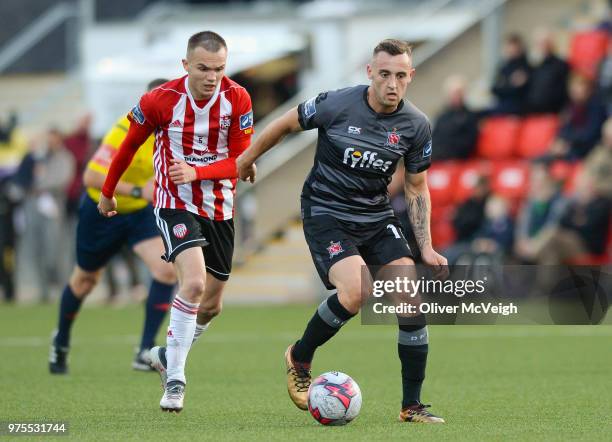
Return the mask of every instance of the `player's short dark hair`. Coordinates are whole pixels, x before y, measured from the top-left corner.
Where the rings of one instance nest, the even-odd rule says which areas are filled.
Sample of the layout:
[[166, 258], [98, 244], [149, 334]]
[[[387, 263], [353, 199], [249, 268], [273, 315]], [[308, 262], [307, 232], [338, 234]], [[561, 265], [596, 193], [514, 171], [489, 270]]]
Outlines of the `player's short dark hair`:
[[218, 34], [212, 31], [203, 31], [195, 34], [190, 37], [188, 41], [187, 52], [191, 51], [197, 47], [201, 47], [210, 52], [217, 53], [220, 49], [225, 48], [227, 51], [227, 45], [224, 39]]
[[150, 91], [155, 88], [162, 85], [169, 81], [168, 79], [160, 78], [156, 79], [155, 79], [149, 82], [147, 86], [147, 91]]
[[392, 56], [404, 54], [404, 53], [411, 57], [412, 53], [412, 46], [407, 42], [403, 40], [395, 39], [385, 39], [377, 44], [373, 51], [373, 56], [375, 56], [380, 52], [385, 52]]

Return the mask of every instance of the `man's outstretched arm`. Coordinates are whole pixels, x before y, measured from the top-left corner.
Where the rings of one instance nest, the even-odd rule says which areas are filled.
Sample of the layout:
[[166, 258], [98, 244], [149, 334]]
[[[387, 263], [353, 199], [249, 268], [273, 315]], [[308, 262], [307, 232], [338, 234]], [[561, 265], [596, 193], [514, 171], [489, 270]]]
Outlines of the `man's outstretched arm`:
[[254, 143], [241, 154], [236, 161], [239, 177], [244, 181], [249, 181], [254, 182], [254, 170], [252, 166], [259, 157], [276, 145], [289, 133], [301, 131], [302, 128], [299, 122], [297, 107], [294, 107], [283, 115], [272, 122], [258, 135]]
[[140, 147], [147, 139], [153, 130], [146, 126], [131, 124], [127, 134], [120, 146], [118, 151], [112, 161], [102, 189], [98, 206], [98, 210], [103, 216], [108, 217], [116, 215], [116, 201], [113, 195], [118, 182], [125, 171], [129, 166], [135, 154]]

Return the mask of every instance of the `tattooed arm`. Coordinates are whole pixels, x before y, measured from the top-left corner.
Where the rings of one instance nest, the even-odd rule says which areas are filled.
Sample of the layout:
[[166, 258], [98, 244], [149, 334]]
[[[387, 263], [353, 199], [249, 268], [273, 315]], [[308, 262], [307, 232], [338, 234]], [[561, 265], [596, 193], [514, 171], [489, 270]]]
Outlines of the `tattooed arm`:
[[447, 266], [447, 260], [433, 249], [432, 244], [430, 227], [431, 207], [431, 203], [429, 191], [427, 184], [427, 171], [415, 174], [408, 172], [405, 173], [405, 182], [404, 187], [407, 206], [408, 214], [417, 243], [420, 249], [424, 263], [434, 266]]

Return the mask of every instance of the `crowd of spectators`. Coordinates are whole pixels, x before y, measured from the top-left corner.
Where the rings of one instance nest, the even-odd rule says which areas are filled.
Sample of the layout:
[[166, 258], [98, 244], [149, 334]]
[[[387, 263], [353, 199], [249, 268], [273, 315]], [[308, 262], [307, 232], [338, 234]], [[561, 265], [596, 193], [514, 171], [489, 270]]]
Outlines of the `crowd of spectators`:
[[[28, 140], [20, 131], [17, 116], [13, 113], [4, 121], [0, 121], [0, 290], [6, 302], [15, 302], [17, 281], [17, 263], [23, 264], [18, 271], [26, 278], [35, 298], [42, 302], [51, 302], [53, 293], [65, 282], [74, 257], [74, 233], [79, 202], [83, 192], [82, 174], [95, 146], [90, 135], [91, 116], [87, 114], [82, 116], [71, 131], [62, 131], [52, 126], [43, 133]], [[116, 301], [119, 290], [113, 262], [106, 273], [109, 301]], [[127, 265], [129, 283], [135, 295], [141, 296], [141, 270], [133, 265]], [[132, 263], [130, 251], [126, 251], [118, 258]]]
[[[555, 35], [544, 29], [535, 31], [530, 51], [521, 35], [511, 34], [504, 39], [501, 61], [490, 88], [493, 105], [475, 110], [466, 104], [466, 81], [458, 75], [449, 76], [445, 85], [445, 104], [439, 114], [432, 119], [434, 153], [432, 170], [450, 163], [458, 169], [478, 161], [481, 171], [473, 178], [469, 195], [451, 204], [450, 210], [440, 210], [448, 201], [440, 203], [433, 197], [432, 225], [445, 224], [443, 229], [433, 228], [433, 241], [448, 257], [450, 263], [592, 264], [610, 262], [612, 189], [612, 35], [606, 29], [608, 46], [591, 69], [563, 57], [557, 52]], [[483, 155], [479, 147], [484, 122], [493, 120], [519, 123], [533, 117], [542, 117], [555, 123], [556, 130], [542, 151], [532, 155], [507, 158], [503, 154]], [[496, 163], [523, 162], [528, 171], [525, 175], [524, 191], [519, 197], [498, 192], [491, 184]], [[390, 190], [398, 212], [407, 221], [400, 203], [401, 186], [392, 186]], [[451, 192], [457, 183], [449, 177], [445, 182]], [[596, 37], [601, 41], [602, 30], [598, 28]]]

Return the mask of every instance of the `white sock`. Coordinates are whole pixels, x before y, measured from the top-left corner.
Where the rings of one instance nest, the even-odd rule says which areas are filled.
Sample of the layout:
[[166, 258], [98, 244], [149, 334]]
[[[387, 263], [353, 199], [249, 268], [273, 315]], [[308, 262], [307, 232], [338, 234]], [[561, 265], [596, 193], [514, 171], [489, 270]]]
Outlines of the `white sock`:
[[196, 323], [195, 333], [193, 338], [192, 345], [198, 340], [203, 333], [203, 332], [207, 330], [210, 324], [210, 322], [206, 323], [208, 324], [201, 325]]
[[167, 375], [168, 382], [173, 381], [179, 381], [186, 383], [185, 373], [184, 372], [186, 360], [193, 340], [196, 327], [196, 317], [198, 309], [198, 304], [187, 302], [177, 295], [173, 302], [170, 313], [170, 319], [167, 336], [166, 358], [167, 360]]

